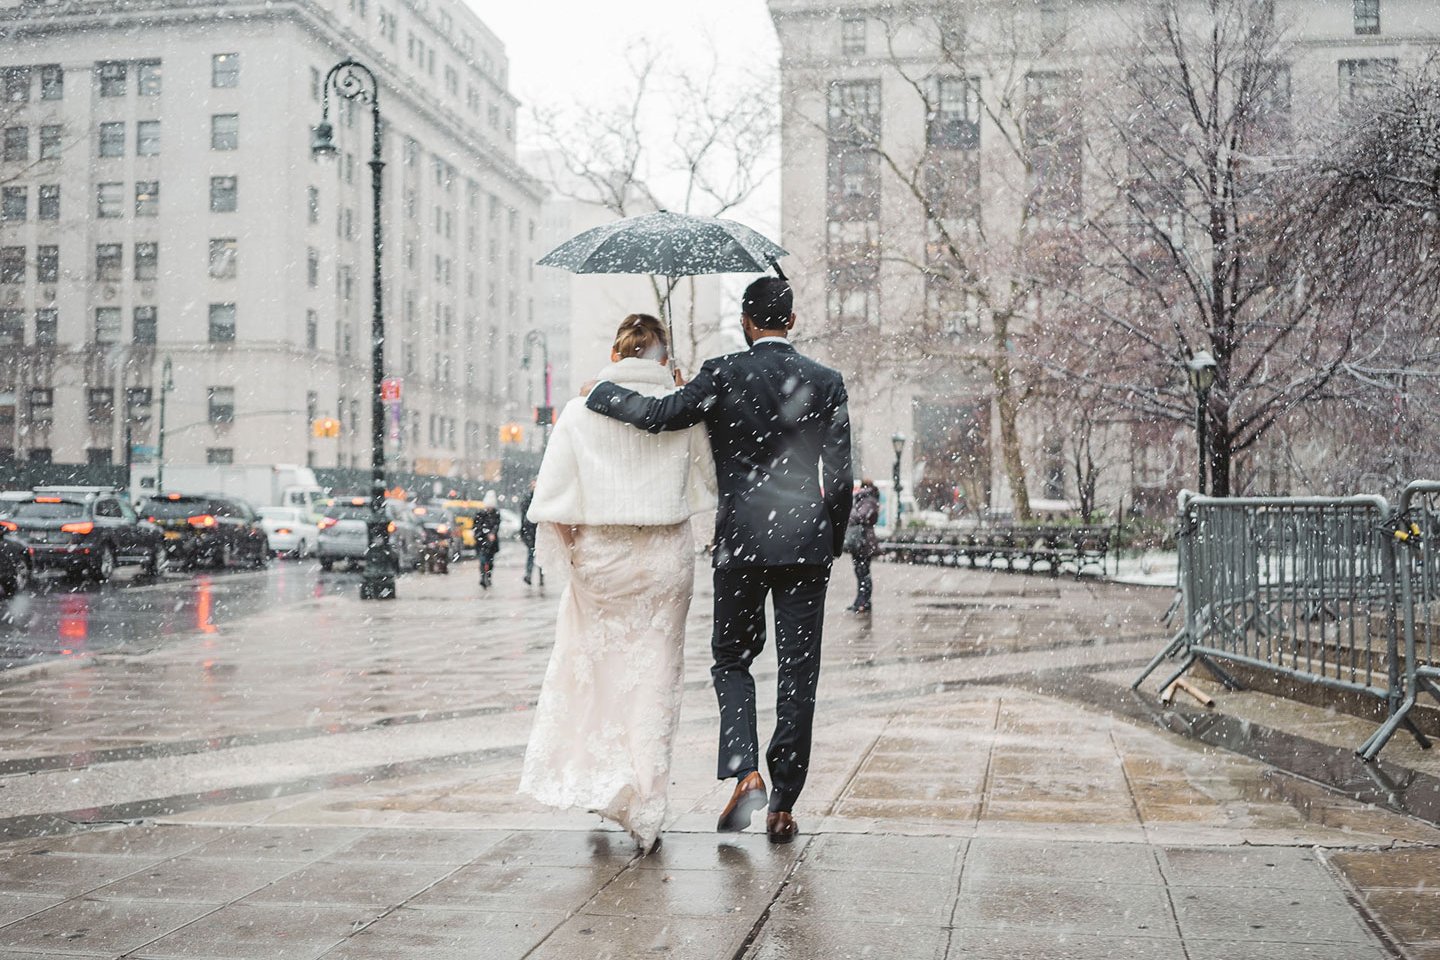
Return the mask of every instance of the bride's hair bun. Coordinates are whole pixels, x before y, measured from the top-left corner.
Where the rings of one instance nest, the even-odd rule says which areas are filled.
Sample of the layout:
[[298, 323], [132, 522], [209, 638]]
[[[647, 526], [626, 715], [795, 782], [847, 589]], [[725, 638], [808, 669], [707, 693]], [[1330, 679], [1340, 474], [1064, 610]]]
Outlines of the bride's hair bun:
[[661, 320], [649, 314], [630, 314], [619, 325], [612, 350], [623, 358], [632, 357], [659, 360], [668, 356], [668, 339], [665, 327]]

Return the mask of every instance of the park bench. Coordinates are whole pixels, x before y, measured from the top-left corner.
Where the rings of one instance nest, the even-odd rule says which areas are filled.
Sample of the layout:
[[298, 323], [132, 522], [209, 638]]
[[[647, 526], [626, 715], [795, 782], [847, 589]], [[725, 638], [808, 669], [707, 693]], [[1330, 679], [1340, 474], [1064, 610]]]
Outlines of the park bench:
[[1113, 542], [1114, 528], [1107, 526], [1051, 526], [1007, 524], [966, 530], [918, 527], [893, 531], [879, 543], [879, 558], [895, 562], [957, 566], [964, 562], [972, 567], [1004, 568], [1008, 571], [1038, 572], [1043, 569], [1053, 576], [1067, 566], [1077, 577], [1087, 568], [1096, 567], [1103, 573]]

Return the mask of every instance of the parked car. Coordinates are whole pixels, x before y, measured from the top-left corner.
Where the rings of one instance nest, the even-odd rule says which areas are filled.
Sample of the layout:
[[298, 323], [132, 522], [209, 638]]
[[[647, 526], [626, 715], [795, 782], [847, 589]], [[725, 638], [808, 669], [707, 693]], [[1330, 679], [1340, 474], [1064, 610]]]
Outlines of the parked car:
[[312, 555], [315, 551], [318, 539], [318, 526], [310, 518], [306, 510], [298, 507], [261, 507], [258, 511], [261, 525], [266, 534], [270, 549], [276, 553], [303, 559]]
[[450, 499], [441, 502], [443, 506], [449, 511], [454, 519], [460, 535], [462, 549], [474, 551], [475, 547], [474, 524], [476, 510], [483, 508], [483, 502], [478, 500], [468, 500]]
[[153, 523], [162, 528], [167, 555], [174, 561], [191, 567], [203, 564], [218, 567], [241, 565], [262, 566], [268, 562], [270, 549], [265, 531], [252, 508], [244, 501], [227, 497], [171, 493], [141, 501], [140, 510]]
[[[369, 544], [367, 523], [370, 515], [370, 503], [364, 496], [331, 501], [318, 524], [317, 553], [322, 569], [328, 571], [338, 562], [344, 562], [352, 569], [362, 568]], [[420, 561], [420, 550], [423, 534], [409, 504], [402, 500], [386, 499], [384, 509], [390, 529], [391, 544], [397, 553], [401, 571], [417, 569]]]
[[421, 568], [428, 572], [448, 574], [449, 563], [460, 560], [461, 535], [454, 518], [446, 508], [432, 505], [418, 505], [413, 508], [413, 514], [422, 531]]
[[0, 598], [13, 596], [27, 589], [32, 581], [34, 568], [33, 549], [28, 543], [15, 536], [14, 525], [7, 521], [0, 520]]
[[14, 504], [4, 524], [6, 531], [29, 544], [34, 569], [54, 567], [102, 581], [110, 579], [118, 565], [140, 564], [148, 575], [159, 575], [167, 565], [161, 528], [139, 517], [124, 497], [114, 490], [69, 488], [62, 493], [39, 490], [32, 498]]

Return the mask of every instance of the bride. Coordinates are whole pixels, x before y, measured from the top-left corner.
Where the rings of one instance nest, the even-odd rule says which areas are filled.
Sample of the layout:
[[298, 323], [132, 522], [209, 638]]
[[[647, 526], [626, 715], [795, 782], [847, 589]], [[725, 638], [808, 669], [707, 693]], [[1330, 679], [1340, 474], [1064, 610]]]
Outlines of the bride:
[[[703, 426], [653, 435], [592, 412], [579, 397], [568, 404], [557, 421], [539, 471], [528, 518], [536, 524], [543, 566], [569, 572], [569, 583], [560, 601], [553, 653], [542, 685], [519, 789], [550, 807], [588, 809], [625, 827], [643, 853], [655, 849], [666, 812], [670, 762], [682, 691], [684, 628], [693, 588], [694, 553], [689, 516], [714, 508], [714, 464]], [[609, 364], [598, 376], [652, 397], [674, 391], [664, 325], [652, 316], [635, 313], [619, 324]]]

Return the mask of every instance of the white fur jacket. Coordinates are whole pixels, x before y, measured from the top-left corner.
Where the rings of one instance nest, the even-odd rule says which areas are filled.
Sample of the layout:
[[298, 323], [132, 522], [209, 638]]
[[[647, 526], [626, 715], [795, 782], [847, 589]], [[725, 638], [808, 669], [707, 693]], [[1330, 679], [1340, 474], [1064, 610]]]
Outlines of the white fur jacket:
[[[715, 507], [715, 467], [704, 425], [655, 435], [588, 410], [583, 397], [570, 400], [558, 417], [541, 464], [528, 517], [532, 522], [577, 525], [617, 525], [658, 526], [675, 524]], [[667, 368], [652, 360], [627, 357], [604, 368], [597, 377], [650, 396], [663, 396], [677, 389]]]

